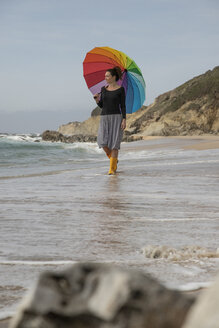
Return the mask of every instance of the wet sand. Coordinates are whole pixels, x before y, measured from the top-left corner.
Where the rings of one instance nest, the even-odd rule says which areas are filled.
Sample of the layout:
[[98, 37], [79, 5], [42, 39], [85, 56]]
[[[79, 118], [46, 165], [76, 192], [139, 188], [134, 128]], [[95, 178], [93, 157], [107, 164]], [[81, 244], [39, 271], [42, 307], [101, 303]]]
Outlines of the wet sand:
[[[141, 254], [135, 254], [136, 250], [140, 250], [140, 246], [147, 245], [147, 239], [151, 236], [157, 237], [156, 223], [161, 227], [159, 238], [161, 245], [165, 243], [167, 233], [177, 239], [176, 230], [177, 225], [183, 229], [185, 222], [188, 227], [184, 229], [185, 236], [192, 233], [189, 227], [190, 221], [186, 221], [187, 217], [191, 218], [191, 228], [196, 227], [195, 236], [200, 243], [204, 240], [202, 236], [206, 237], [205, 244], [208, 245], [208, 239], [212, 236], [212, 232], [216, 228], [212, 224], [212, 230], [207, 231], [207, 227], [215, 220], [218, 209], [217, 200], [211, 198], [211, 204], [207, 205], [206, 195], [199, 194], [202, 202], [198, 203], [200, 199], [196, 197], [196, 193], [201, 191], [202, 183], [206, 183], [206, 187], [211, 183], [215, 183], [214, 188], [217, 193], [218, 187], [214, 179], [219, 176], [216, 169], [216, 162], [212, 167], [207, 164], [197, 173], [197, 168], [199, 168], [199, 164], [191, 165], [191, 159], [183, 156], [182, 158], [170, 158], [171, 162], [166, 162], [165, 172], [159, 168], [159, 164], [151, 158], [151, 162], [149, 162], [147, 157], [143, 162], [148, 164], [142, 167], [142, 159], [127, 161], [128, 155], [132, 153], [150, 150], [160, 150], [165, 153], [166, 150], [172, 149], [173, 151], [170, 155], [174, 154], [175, 149], [179, 149], [186, 152], [192, 150], [201, 152], [206, 150], [219, 149], [219, 136], [204, 135], [206, 136], [164, 137], [145, 137], [144, 140], [130, 143], [122, 144], [122, 153], [118, 177], [121, 181], [114, 178], [105, 177], [105, 171], [106, 165], [99, 167], [103, 182], [103, 185], [97, 186], [101, 192], [108, 192], [110, 196], [112, 191], [116, 196], [111, 198], [111, 203], [109, 204], [99, 196], [96, 196], [99, 202], [99, 208], [97, 209], [100, 213], [99, 220], [95, 229], [102, 225], [104, 229], [112, 229], [114, 239], [107, 239], [107, 246], [104, 239], [109, 237], [111, 230], [108, 232], [107, 236], [102, 239], [99, 233], [88, 247], [88, 249], [96, 243], [98, 247], [92, 251], [98, 251], [102, 250], [102, 255], [98, 252], [99, 261], [103, 259], [106, 255], [110, 256], [114, 255], [116, 251], [120, 250], [121, 254], [111, 261], [124, 261], [124, 263], [131, 261], [135, 256], [141, 259]], [[170, 185], [179, 182], [179, 177], [182, 177], [184, 182], [186, 178], [191, 189], [191, 194], [186, 194], [185, 189], [181, 188], [177, 198], [173, 189], [165, 190], [167, 183]], [[132, 184], [136, 183], [136, 180], [139, 184], [138, 195], [136, 194], [137, 199], [128, 198], [128, 203], [124, 206], [124, 200], [119, 198], [120, 194], [119, 188], [124, 187], [122, 191], [126, 193], [127, 197], [134, 191], [128, 188]], [[121, 217], [120, 235], [118, 233], [118, 240], [124, 239], [124, 243], [127, 243], [127, 247], [123, 245], [119, 246], [117, 239], [117, 231], [115, 231], [115, 225], [112, 219], [112, 215], [117, 215]], [[91, 174], [85, 170], [88, 173], [81, 175], [80, 179], [84, 178], [88, 181], [102, 183], [95, 178], [99, 174], [98, 170]], [[149, 215], [147, 223], [149, 231], [142, 238], [142, 226], [145, 215], [145, 209], [149, 211]], [[145, 203], [145, 198], [140, 198], [145, 195], [145, 187], [154, 184], [157, 180], [151, 197], [151, 190], [148, 189], [147, 198], [148, 196], [148, 204]], [[202, 173], [208, 172], [208, 177], [205, 179], [209, 179], [209, 174], [212, 174], [209, 181], [199, 182], [198, 178], [202, 177]], [[75, 207], [77, 203], [80, 211], [83, 206], [88, 206], [90, 203], [83, 203], [83, 199], [76, 199]], [[206, 274], [206, 280], [212, 277], [211, 273], [207, 274], [204, 267], [200, 269], [200, 276]], [[9, 319], [0, 321], [0, 328], [4, 328], [8, 327]], [[151, 268], [152, 275], [157, 265], [150, 262], [147, 266], [147, 270]], [[189, 276], [193, 273], [193, 262], [190, 269], [188, 262], [185, 268], [191, 270], [188, 275], [188, 280], [193, 279]], [[200, 230], [196, 219], [198, 214], [201, 221], [204, 225], [207, 218], [206, 225], [200, 226]], [[84, 219], [87, 217], [87, 213], [95, 210], [92, 208], [84, 209]], [[34, 260], [36, 256], [32, 253], [28, 254], [24, 260], [29, 259]], [[194, 238], [193, 234], [186, 239], [182, 241], [187, 243]], [[190, 208], [185, 214], [181, 214], [185, 207], [184, 203]], [[177, 270], [179, 266], [169, 264], [175, 268], [175, 277], [179, 274]], [[160, 271], [157, 271], [157, 278], [164, 272], [162, 265]], [[72, 181], [78, 177], [70, 173], [68, 174]], [[171, 220], [175, 220], [175, 216], [177, 219], [173, 231]], [[128, 235], [136, 227], [136, 235]], [[212, 212], [212, 217], [208, 215], [213, 207], [215, 212]], [[130, 241], [134, 244], [134, 248], [129, 248]], [[42, 203], [47, 200], [42, 196], [40, 199]], [[131, 225], [129, 230], [125, 231], [128, 223]], [[195, 180], [191, 182], [196, 171], [197, 175]], [[142, 179], [146, 179], [146, 183], [141, 185]], [[137, 264], [140, 268], [144, 266], [144, 263]], [[184, 167], [184, 157], [187, 161], [185, 169]], [[168, 197], [164, 199], [164, 189]], [[23, 184], [19, 184], [19, 181], [17, 180], [18, 185], [23, 188]], [[205, 228], [207, 235], [202, 235]], [[124, 254], [131, 254], [133, 257], [127, 255], [124, 258]], [[160, 202], [160, 210], [156, 207]], [[107, 216], [102, 220], [103, 213]], [[142, 240], [142, 243], [138, 243], [137, 240]], [[54, 195], [54, 203], [56, 200], [56, 195]], [[65, 186], [68, 186], [69, 178]], [[88, 259], [89, 253], [85, 253]], [[213, 275], [216, 269], [212, 269]], [[124, 227], [121, 223], [126, 222]], [[51, 212], [55, 213], [53, 207]], [[92, 221], [97, 217], [94, 215]], [[59, 254], [61, 260], [63, 255]], [[128, 184], [125, 180], [130, 180]], [[91, 201], [92, 204], [92, 197], [89, 196]], [[161, 201], [165, 199], [165, 204]], [[163, 218], [163, 213], [167, 216]], [[176, 166], [173, 165], [177, 160]], [[81, 192], [85, 193], [84, 188]], [[192, 199], [193, 194], [196, 198]], [[97, 216], [98, 212], [93, 214]], [[124, 235], [121, 234], [124, 229]], [[200, 162], [198, 157], [197, 163]], [[126, 241], [127, 236], [130, 238]], [[70, 242], [67, 240], [66, 245]], [[126, 253], [122, 252], [127, 249]], [[202, 162], [204, 164], [205, 157]], [[171, 171], [172, 167], [175, 171]], [[81, 183], [83, 187], [83, 179]], [[66, 198], [62, 199], [66, 202]], [[142, 208], [142, 212], [138, 211]], [[103, 208], [104, 212], [100, 212]], [[112, 252], [108, 251], [112, 248]], [[162, 162], [162, 157], [159, 158]], [[53, 181], [50, 178], [49, 182]], [[139, 201], [136, 204], [136, 199]], [[200, 206], [204, 207], [201, 210]], [[211, 169], [215, 171], [210, 172]], [[71, 201], [70, 210], [72, 205]], [[92, 189], [92, 185], [89, 186]], [[138, 216], [136, 219], [136, 213]], [[168, 276], [168, 272], [165, 274]], [[164, 218], [165, 222], [162, 221]], [[95, 252], [95, 257], [97, 256]], [[60, 248], [55, 249], [59, 250]]]

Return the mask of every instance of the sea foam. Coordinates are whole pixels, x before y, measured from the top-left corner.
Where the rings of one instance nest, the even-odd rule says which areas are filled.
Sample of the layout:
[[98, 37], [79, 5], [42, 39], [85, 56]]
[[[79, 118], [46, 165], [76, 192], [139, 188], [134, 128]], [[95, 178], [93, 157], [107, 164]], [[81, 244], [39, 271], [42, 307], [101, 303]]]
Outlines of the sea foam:
[[97, 143], [85, 142], [75, 142], [71, 144], [64, 144], [63, 143], [62, 148], [68, 149], [72, 149], [76, 150], [83, 151], [95, 154], [96, 153], [100, 154], [103, 153], [103, 150], [98, 147]]
[[39, 142], [43, 140], [39, 134], [0, 134], [0, 139], [4, 140], [2, 141], [20, 142]]
[[219, 258], [219, 249], [215, 250], [209, 249], [204, 247], [196, 246], [187, 246], [180, 248], [176, 248], [165, 246], [161, 246], [147, 245], [142, 249], [143, 253], [146, 258], [155, 259], [167, 259], [173, 261], [178, 261], [191, 260], [205, 258]]

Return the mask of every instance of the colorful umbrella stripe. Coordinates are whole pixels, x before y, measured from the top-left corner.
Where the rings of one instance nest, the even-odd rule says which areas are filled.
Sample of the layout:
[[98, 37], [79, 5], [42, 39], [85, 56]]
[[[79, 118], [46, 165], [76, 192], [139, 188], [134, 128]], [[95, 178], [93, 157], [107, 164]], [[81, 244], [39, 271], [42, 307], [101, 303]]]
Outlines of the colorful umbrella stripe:
[[132, 59], [124, 53], [109, 47], [96, 47], [87, 53], [83, 63], [83, 74], [88, 87], [92, 94], [100, 93], [101, 88], [107, 84], [105, 80], [105, 73], [107, 70], [116, 66], [119, 66], [123, 72], [122, 80], [118, 80], [118, 84], [124, 87], [126, 94], [126, 109], [127, 113], [132, 113], [136, 111], [141, 108], [145, 100], [145, 82], [140, 69]]

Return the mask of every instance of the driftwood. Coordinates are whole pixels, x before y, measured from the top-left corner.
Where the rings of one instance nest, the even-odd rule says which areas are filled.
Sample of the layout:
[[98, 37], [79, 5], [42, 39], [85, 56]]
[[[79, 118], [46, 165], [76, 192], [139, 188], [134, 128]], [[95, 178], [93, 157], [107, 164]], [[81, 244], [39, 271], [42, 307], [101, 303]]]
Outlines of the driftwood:
[[177, 291], [170, 290], [166, 288], [150, 276], [141, 272], [116, 266], [104, 264], [86, 263], [80, 263], [73, 266], [67, 270], [62, 272], [49, 272], [43, 273], [40, 277], [36, 287], [26, 299], [11, 324], [11, 328], [68, 328], [72, 327], [83, 328], [88, 327], [103, 328], [124, 328], [128, 327], [149, 328], [176, 328], [181, 327], [187, 312], [195, 300], [184, 295]]

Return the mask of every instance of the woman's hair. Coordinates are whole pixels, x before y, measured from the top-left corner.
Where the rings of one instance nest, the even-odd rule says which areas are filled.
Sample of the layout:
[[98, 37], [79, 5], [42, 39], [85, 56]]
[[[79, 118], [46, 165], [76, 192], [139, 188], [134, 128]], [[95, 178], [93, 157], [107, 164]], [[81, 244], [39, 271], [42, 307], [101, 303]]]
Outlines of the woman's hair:
[[113, 67], [112, 69], [108, 69], [107, 72], [110, 72], [112, 76], [116, 76], [116, 81], [117, 81], [122, 78], [123, 73], [120, 67], [118, 66]]

